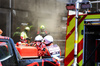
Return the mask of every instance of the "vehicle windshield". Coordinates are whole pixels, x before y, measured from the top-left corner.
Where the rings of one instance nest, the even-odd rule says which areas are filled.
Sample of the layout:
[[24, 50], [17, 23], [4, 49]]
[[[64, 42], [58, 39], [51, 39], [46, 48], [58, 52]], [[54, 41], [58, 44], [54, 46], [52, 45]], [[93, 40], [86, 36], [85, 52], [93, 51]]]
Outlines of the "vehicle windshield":
[[10, 56], [10, 53], [8, 47], [9, 49], [8, 45], [8, 42], [6, 41], [7, 42], [3, 41], [0, 41], [0, 60], [4, 60], [5, 59], [9, 56]]

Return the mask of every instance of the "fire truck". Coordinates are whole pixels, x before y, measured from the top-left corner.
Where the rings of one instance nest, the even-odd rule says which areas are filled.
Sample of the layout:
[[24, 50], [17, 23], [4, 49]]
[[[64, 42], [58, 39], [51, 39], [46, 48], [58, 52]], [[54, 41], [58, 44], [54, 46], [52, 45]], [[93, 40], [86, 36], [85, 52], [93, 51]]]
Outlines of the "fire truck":
[[13, 39], [9, 38], [11, 37], [0, 36], [0, 60], [3, 66], [60, 66], [60, 62], [58, 61], [52, 57], [47, 57], [39, 58], [37, 54], [38, 50], [37, 51], [36, 47], [30, 47], [32, 46], [26, 47], [22, 46], [24, 47], [16, 47], [14, 42]]
[[73, 15], [71, 15], [67, 14], [67, 22], [66, 37], [65, 52], [64, 66], [71, 66], [71, 65], [75, 66], [79, 65], [80, 66], [100, 66], [100, 12], [89, 12], [81, 14], [78, 13], [79, 7], [80, 4], [82, 6], [80, 7], [86, 8], [90, 7], [90, 6], [89, 2], [85, 2], [85, 5], [84, 2], [76, 2], [76, 4], [72, 5], [74, 4], [70, 4], [72, 3], [66, 5], [66, 7], [68, 11], [73, 9], [77, 10], [74, 12], [77, 12]]

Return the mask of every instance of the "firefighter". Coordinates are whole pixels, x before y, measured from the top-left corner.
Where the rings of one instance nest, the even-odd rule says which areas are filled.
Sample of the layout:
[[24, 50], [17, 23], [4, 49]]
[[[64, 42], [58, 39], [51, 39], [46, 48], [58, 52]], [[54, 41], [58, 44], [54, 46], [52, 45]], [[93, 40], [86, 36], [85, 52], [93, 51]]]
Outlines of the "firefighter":
[[38, 44], [36, 45], [42, 48], [46, 47], [45, 46], [45, 44], [43, 44], [43, 37], [40, 35], [39, 35], [35, 37], [35, 44]]
[[0, 28], [0, 36], [1, 36], [3, 32]]
[[30, 30], [30, 28], [29, 27], [25, 27], [25, 30], [21, 32], [20, 36], [21, 40], [22, 43], [26, 43], [28, 38], [27, 34]]
[[[51, 57], [55, 58], [57, 60], [59, 61], [62, 62], [64, 60], [60, 59], [60, 56], [61, 56], [61, 51], [60, 51], [60, 48], [58, 49], [58, 45], [55, 44], [55, 45], [53, 44], [53, 37], [51, 35], [48, 35], [44, 37], [44, 42], [48, 48], [49, 47], [50, 50], [48, 51], [53, 53], [50, 53], [51, 54]], [[57, 54], [54, 53], [56, 52]], [[55, 47], [54, 46], [55, 46]], [[58, 51], [57, 50], [58, 50]], [[56, 51], [57, 51], [57, 52]], [[59, 52], [59, 53], [58, 53]], [[48, 53], [47, 53], [48, 54]], [[58, 55], [59, 54], [59, 55]]]
[[47, 46], [53, 45], [53, 37], [50, 35], [48, 35], [44, 37], [44, 42], [46, 45]]
[[15, 43], [18, 43], [16, 42], [20, 41], [20, 35], [21, 31], [20, 33], [20, 27], [17, 27], [16, 30], [17, 31], [13, 33], [13, 38]]
[[44, 38], [40, 35], [38, 35], [34, 38], [36, 39], [34, 40], [37, 45], [40, 45], [43, 39]]
[[47, 35], [47, 31], [45, 31], [45, 26], [43, 25], [40, 26], [40, 31], [37, 32], [37, 34], [42, 35], [40, 36], [45, 37]]
[[40, 35], [39, 35], [35, 37], [35, 42], [34, 46], [36, 46], [38, 50], [38, 56], [42, 56], [41, 57], [45, 55], [46, 51], [45, 50], [46, 45], [44, 44], [43, 44], [42, 40], [43, 42], [43, 37]]
[[13, 36], [17, 36], [15, 35], [20, 36], [20, 27], [17, 27], [16, 30], [16, 32], [14, 32]]

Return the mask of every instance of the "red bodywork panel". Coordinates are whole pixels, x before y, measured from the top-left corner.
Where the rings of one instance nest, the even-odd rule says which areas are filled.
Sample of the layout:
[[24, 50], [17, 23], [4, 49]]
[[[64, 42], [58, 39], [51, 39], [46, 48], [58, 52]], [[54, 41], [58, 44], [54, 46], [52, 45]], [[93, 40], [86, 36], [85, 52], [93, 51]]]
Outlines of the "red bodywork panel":
[[33, 58], [38, 57], [38, 51], [36, 47], [26, 46], [16, 46], [17, 49], [22, 58], [28, 58], [32, 57]]
[[35, 42], [34, 41], [33, 46], [29, 45], [26, 44], [28, 43], [22, 43], [18, 42], [17, 44], [16, 42], [16, 47], [18, 51], [22, 58], [32, 58], [42, 56], [52, 56], [50, 57], [57, 56], [61, 56], [61, 51], [58, 45], [54, 44], [56, 45], [51, 44], [53, 45], [47, 46], [45, 44], [41, 43], [39, 44]]

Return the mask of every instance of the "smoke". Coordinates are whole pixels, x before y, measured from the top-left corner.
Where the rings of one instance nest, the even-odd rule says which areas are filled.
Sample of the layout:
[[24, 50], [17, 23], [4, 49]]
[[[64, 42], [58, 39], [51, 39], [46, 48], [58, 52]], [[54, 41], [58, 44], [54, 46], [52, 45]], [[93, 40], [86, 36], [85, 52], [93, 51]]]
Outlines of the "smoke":
[[36, 0], [34, 5], [35, 6], [29, 6], [31, 7], [30, 10], [33, 11], [33, 15], [32, 16], [34, 20], [32, 22], [33, 26], [36, 26], [36, 31], [39, 29], [40, 25], [44, 25], [46, 27], [46, 31], [52, 35], [54, 39], [54, 43], [58, 44], [61, 48], [62, 50], [62, 54], [64, 54], [65, 40], [66, 33], [66, 29], [63, 29], [63, 27], [66, 27], [66, 21], [64, 21], [63, 22], [62, 17], [66, 16], [66, 8], [65, 7], [66, 5], [64, 1], [66, 0], [63, 0], [63, 2], [61, 2], [62, 0], [57, 1], [59, 0]]
[[47, 31], [48, 30], [50, 32], [54, 32], [59, 30], [61, 23], [62, 19], [61, 21], [62, 16], [65, 16], [65, 12], [66, 8], [65, 7], [65, 3], [62, 3], [58, 1], [54, 0], [46, 0], [48, 1], [44, 0], [37, 0], [36, 2], [35, 0], [35, 5], [33, 7], [31, 6], [33, 8], [28, 9], [32, 11], [33, 11], [33, 18], [34, 20], [32, 22], [34, 26], [34, 22], [35, 20], [39, 29], [40, 25], [45, 25]]
[[[58, 44], [61, 48], [63, 52], [62, 54], [64, 54], [64, 49], [65, 41], [61, 41], [61, 40], [65, 40], [66, 33], [66, 29], [62, 28], [65, 27], [66, 27], [66, 21], [64, 21], [63, 22], [62, 17], [65, 17], [67, 15], [66, 12], [66, 7], [65, 9], [66, 3], [63, 1], [67, 1], [65, 0], [62, 1], [64, 2], [60, 2], [63, 0], [21, 0], [22, 1], [18, 0], [14, 0], [14, 6], [12, 6], [16, 9], [18, 9], [21, 11], [16, 10], [12, 12], [14, 12], [13, 16], [14, 16], [13, 22], [14, 20], [13, 26], [15, 27], [19, 27], [19, 24], [23, 23], [27, 23], [28, 21], [29, 25], [30, 25], [34, 26], [31, 28], [30, 35], [31, 37], [32, 35], [34, 41], [34, 37], [35, 37], [37, 32], [39, 29], [40, 25], [44, 25], [46, 27], [46, 31], [52, 35], [54, 39], [54, 43]], [[14, 27], [13, 32], [15, 32], [15, 28]]]

